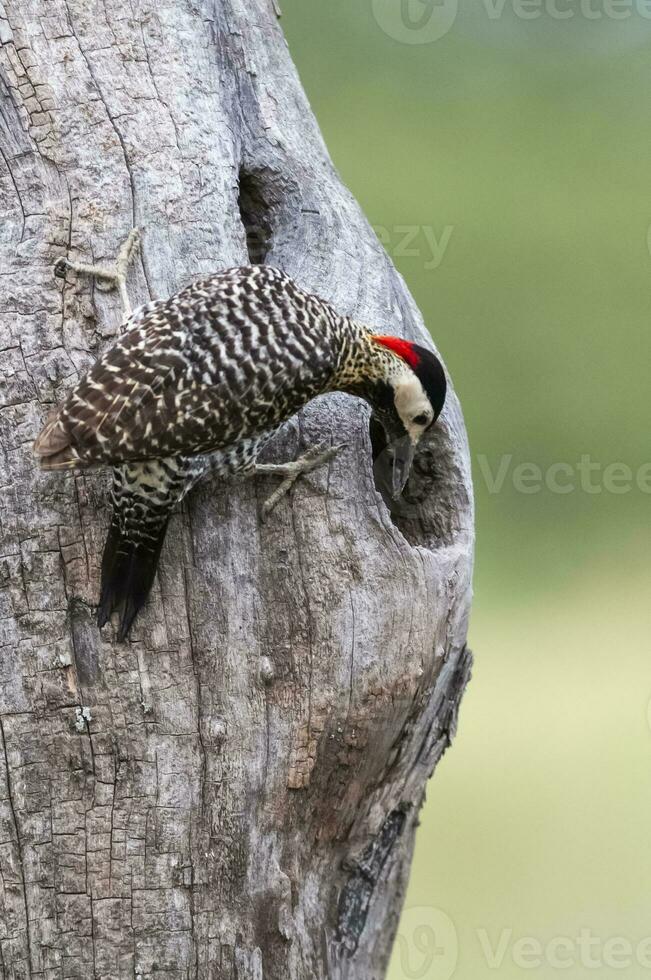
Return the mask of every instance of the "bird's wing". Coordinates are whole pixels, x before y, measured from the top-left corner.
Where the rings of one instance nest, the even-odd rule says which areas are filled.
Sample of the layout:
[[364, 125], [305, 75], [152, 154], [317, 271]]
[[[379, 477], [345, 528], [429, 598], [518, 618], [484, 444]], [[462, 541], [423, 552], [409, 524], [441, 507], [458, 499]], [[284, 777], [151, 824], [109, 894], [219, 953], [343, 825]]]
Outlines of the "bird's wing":
[[182, 293], [167, 303], [157, 304], [154, 310], [144, 307], [140, 320], [103, 355], [47, 423], [33, 447], [44, 469], [67, 469], [186, 453], [204, 452], [226, 444], [241, 434], [246, 391], [255, 378], [255, 368], [250, 359], [238, 357], [236, 332], [238, 327], [227, 301], [221, 310], [214, 294], [209, 308], [197, 301], [181, 303]]

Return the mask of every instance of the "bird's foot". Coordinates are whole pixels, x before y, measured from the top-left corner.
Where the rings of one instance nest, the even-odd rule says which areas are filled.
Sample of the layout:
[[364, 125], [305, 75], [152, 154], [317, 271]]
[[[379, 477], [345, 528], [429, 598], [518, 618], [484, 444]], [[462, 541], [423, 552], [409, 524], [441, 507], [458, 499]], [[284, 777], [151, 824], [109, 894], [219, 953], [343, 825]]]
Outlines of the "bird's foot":
[[129, 266], [139, 251], [141, 242], [140, 231], [135, 227], [121, 246], [113, 265], [109, 266], [103, 266], [74, 262], [67, 258], [59, 258], [55, 264], [54, 269], [55, 277], [64, 278], [67, 270], [95, 278], [105, 284], [110, 289], [118, 289], [126, 316], [132, 311], [127, 291], [126, 280]]
[[267, 498], [262, 508], [262, 515], [263, 521], [280, 500], [290, 489], [299, 477], [310, 472], [331, 460], [344, 448], [346, 444], [341, 444], [324, 449], [320, 446], [314, 447], [296, 460], [281, 464], [264, 464], [256, 463], [251, 475], [273, 475], [283, 477], [282, 481], [273, 493]]

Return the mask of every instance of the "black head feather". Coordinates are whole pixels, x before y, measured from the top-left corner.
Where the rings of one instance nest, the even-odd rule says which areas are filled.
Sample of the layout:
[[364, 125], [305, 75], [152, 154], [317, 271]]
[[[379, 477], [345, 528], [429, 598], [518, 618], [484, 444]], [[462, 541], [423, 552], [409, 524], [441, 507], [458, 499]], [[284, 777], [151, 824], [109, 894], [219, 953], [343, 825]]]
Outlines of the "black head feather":
[[412, 369], [419, 379], [435, 412], [435, 420], [440, 415], [445, 402], [447, 390], [447, 382], [445, 372], [439, 359], [428, 349], [416, 344], [411, 344], [414, 357], [409, 362]]

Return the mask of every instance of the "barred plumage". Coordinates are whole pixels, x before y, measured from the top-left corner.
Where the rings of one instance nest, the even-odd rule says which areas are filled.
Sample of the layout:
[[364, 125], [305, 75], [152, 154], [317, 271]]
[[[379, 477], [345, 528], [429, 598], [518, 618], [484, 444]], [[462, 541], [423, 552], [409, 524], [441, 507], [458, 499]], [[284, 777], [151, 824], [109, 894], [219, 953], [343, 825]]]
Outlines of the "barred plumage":
[[298, 289], [291, 279], [277, 270], [262, 266], [232, 269], [193, 285], [167, 300], [146, 306], [131, 316], [124, 334], [71, 393], [35, 446], [46, 468], [80, 467], [187, 452], [208, 452], [235, 443], [244, 436], [274, 427], [333, 382], [346, 323], [326, 304]]
[[[402, 490], [416, 441], [441, 410], [445, 394], [445, 376], [437, 359], [428, 351], [394, 338], [376, 337], [364, 326], [335, 312], [329, 304], [301, 290], [285, 273], [265, 265], [231, 269], [194, 284], [166, 300], [153, 302], [135, 311], [125, 323], [126, 331], [71, 392], [41, 432], [34, 447], [42, 468], [55, 470], [104, 465], [116, 466], [112, 494], [114, 511], [104, 556], [98, 622], [102, 627], [117, 606], [124, 606], [119, 637], [124, 638], [151, 588], [170, 513], [195, 482], [210, 468], [219, 475], [254, 471], [258, 450], [274, 430], [315, 396], [333, 390], [349, 391], [370, 401], [394, 448], [394, 485]], [[300, 464], [287, 464], [282, 471], [300, 472]], [[312, 458], [310, 468], [334, 453]]]
[[268, 437], [261, 436], [253, 439], [245, 439], [230, 449], [208, 455], [171, 457], [128, 463], [114, 469], [111, 496], [113, 511], [102, 563], [101, 592], [98, 613], [98, 624], [100, 628], [107, 622], [115, 607], [124, 606], [118, 635], [119, 641], [125, 638], [137, 613], [144, 603], [151, 588], [171, 513], [196, 483], [209, 471], [221, 478], [244, 472], [251, 468], [260, 449]]

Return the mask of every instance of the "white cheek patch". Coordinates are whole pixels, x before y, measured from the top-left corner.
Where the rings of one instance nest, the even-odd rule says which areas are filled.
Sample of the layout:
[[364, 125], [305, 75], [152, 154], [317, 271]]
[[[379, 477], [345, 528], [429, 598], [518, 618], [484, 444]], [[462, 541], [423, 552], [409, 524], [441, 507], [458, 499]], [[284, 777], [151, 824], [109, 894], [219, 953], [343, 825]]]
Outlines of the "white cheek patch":
[[394, 383], [395, 401], [395, 407], [402, 422], [413, 442], [417, 442], [421, 435], [424, 427], [414, 424], [412, 419], [422, 414], [427, 414], [431, 419], [432, 411], [430, 403], [419, 379], [410, 370], [401, 375]]

